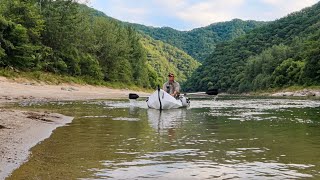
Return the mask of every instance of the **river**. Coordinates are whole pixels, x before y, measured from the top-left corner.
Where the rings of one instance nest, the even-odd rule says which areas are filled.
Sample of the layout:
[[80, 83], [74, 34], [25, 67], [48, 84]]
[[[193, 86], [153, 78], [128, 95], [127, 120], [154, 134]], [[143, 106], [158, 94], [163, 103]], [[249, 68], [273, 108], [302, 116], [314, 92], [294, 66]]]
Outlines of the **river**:
[[25, 103], [19, 105], [24, 109], [39, 109], [52, 111], [75, 117], [72, 123], [67, 126], [56, 129], [51, 137], [32, 148], [32, 154], [27, 162], [14, 172], [8, 179], [79, 179], [83, 180], [94, 179], [320, 179], [320, 101], [316, 99], [294, 99], [259, 97], [221, 96], [217, 98], [199, 98], [191, 99], [191, 106], [186, 109], [165, 110], [160, 113], [158, 110], [147, 109], [145, 101], [130, 101], [125, 100], [73, 102]]

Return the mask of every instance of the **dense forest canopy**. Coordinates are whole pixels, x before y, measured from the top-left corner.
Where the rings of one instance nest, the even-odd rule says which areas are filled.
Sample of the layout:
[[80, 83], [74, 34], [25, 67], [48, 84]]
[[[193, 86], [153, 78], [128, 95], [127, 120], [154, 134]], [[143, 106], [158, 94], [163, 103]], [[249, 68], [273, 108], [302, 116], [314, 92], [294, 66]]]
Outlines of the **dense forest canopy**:
[[214, 87], [225, 91], [234, 92], [244, 92], [272, 88], [286, 87], [294, 85], [310, 86], [311, 85], [320, 85], [320, 2], [316, 5], [291, 14], [285, 17], [253, 30], [246, 35], [229, 42], [225, 42], [218, 44], [215, 50], [193, 74], [191, 78], [185, 83], [185, 90], [192, 91], [204, 90]]
[[[171, 70], [181, 75], [181, 80], [185, 80], [198, 65], [195, 60], [185, 54], [177, 49], [167, 45], [159, 44], [157, 58], [162, 61], [166, 62], [160, 63], [160, 67], [152, 66], [156, 63], [148, 59], [148, 55], [153, 53], [150, 46], [154, 47], [152, 39], [141, 36], [132, 28], [87, 7], [72, 0], [1, 0], [0, 9], [0, 67], [5, 68], [12, 68], [24, 71], [41, 71], [86, 78], [110, 82], [117, 82], [149, 88], [153, 88], [163, 83], [166, 74]], [[159, 68], [164, 73], [158, 73]], [[178, 64], [183, 67], [177, 68]]]
[[148, 35], [157, 40], [160, 40], [176, 47], [183, 50], [195, 59], [201, 62], [207, 58], [214, 50], [216, 46], [216, 44], [234, 39], [243, 35], [255, 28], [259, 27], [268, 23], [264, 22], [252, 21], [243, 21], [239, 19], [234, 19], [234, 20], [226, 22], [215, 23], [205, 27], [199, 28], [194, 29], [190, 31], [179, 31], [168, 27], [158, 28], [150, 27], [138, 24], [131, 24], [134, 28]]
[[201, 64], [195, 60], [190, 56], [183, 51], [175, 47], [160, 41], [155, 40], [147, 35], [143, 35], [143, 39], [142, 37], [141, 40], [143, 47], [145, 47], [147, 53], [148, 65], [154, 68], [155, 72], [160, 76], [159, 83], [167, 80], [168, 70], [176, 75], [176, 80], [180, 82], [186, 81], [188, 77], [190, 77], [193, 71]]

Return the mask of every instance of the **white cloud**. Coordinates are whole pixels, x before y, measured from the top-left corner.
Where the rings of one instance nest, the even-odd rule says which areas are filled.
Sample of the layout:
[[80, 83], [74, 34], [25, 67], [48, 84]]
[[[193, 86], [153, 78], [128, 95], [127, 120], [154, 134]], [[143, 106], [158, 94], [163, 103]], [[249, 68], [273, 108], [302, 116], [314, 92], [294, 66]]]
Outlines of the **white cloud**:
[[188, 1], [189, 0], [153, 0], [153, 2], [156, 6], [157, 5], [168, 8], [173, 9], [182, 7], [189, 4]]
[[316, 3], [318, 1], [316, 0], [305, 0], [301, 1], [301, 0], [299, 1], [288, 1], [287, 3], [289, 4], [288, 8], [289, 12], [296, 11], [300, 10], [304, 8], [312, 5]]
[[270, 7], [273, 10], [268, 12], [265, 11], [261, 17], [260, 19], [269, 20], [271, 20], [278, 19], [287, 15], [293, 12], [299, 11], [300, 10], [306, 7], [309, 7], [318, 2], [320, 0], [261, 0], [262, 4], [263, 4]]
[[[118, 19], [126, 21], [135, 23], [140, 22], [140, 23], [145, 22], [147, 17], [149, 13], [149, 8], [145, 5], [139, 5], [139, 3], [135, 4], [134, 5], [127, 0], [128, 1], [112, 0], [108, 0], [108, 5], [106, 5], [96, 8], [99, 10], [106, 12], [106, 14]], [[112, 8], [106, 6], [110, 5]], [[92, 0], [95, 1], [97, 0]]]
[[[245, 20], [274, 20], [283, 17], [292, 12], [302, 10], [300, 9], [313, 5], [320, 0], [142, 0], [136, 1], [132, 0], [86, 0], [96, 5], [95, 8], [96, 8], [115, 18], [126, 21], [139, 23], [148, 25], [161, 26], [172, 26], [176, 29], [175, 25], [188, 29], [201, 26], [205, 26], [215, 22], [227, 21], [235, 18], [239, 18]], [[87, 1], [85, 0], [78, 0], [81, 1]]]
[[93, 1], [95, 0], [74, 0], [77, 2], [83, 4], [89, 4]]
[[244, 0], [231, 0], [227, 1], [223, 0], [218, 0], [214, 1], [206, 1], [199, 3], [193, 4], [189, 6], [178, 11], [177, 11], [176, 15], [183, 20], [186, 21], [192, 22], [193, 24], [202, 26], [210, 24], [210, 23], [223, 21], [230, 20], [237, 17], [236, 16], [235, 12], [244, 2]]
[[147, 17], [147, 14], [150, 12], [144, 8], [136, 8], [122, 7], [118, 7], [114, 9], [114, 13], [117, 18], [124, 20], [128, 22], [134, 23], [141, 22], [145, 22]]
[[282, 13], [288, 13], [296, 11], [298, 11], [304, 8], [312, 5], [319, 1], [317, 0], [260, 0], [264, 3], [273, 6], [274, 8], [286, 10]]
[[194, 26], [203, 26], [208, 25], [215, 22], [227, 21], [235, 18], [256, 20], [273, 20], [284, 16], [292, 12], [301, 10], [302, 8], [310, 6], [319, 1], [317, 0], [204, 0], [200, 1], [184, 0], [155, 0], [157, 4], [163, 7], [167, 13], [193, 25]]
[[236, 18], [235, 10], [244, 4], [245, 0], [207, 0], [195, 2], [191, 2], [190, 0], [156, 0], [157, 3], [163, 7], [166, 11], [180, 19], [186, 22], [188, 22], [196, 26], [202, 26], [210, 24], [214, 22], [224, 21], [229, 20]]

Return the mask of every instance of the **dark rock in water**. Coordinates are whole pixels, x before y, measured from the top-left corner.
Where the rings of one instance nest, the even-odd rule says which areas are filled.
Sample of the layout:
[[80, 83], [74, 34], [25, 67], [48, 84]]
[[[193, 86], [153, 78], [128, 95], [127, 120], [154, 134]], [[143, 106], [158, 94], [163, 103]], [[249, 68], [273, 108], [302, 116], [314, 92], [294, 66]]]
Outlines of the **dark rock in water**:
[[210, 90], [206, 91], [206, 94], [209, 95], [218, 95], [218, 89], [208, 89]]

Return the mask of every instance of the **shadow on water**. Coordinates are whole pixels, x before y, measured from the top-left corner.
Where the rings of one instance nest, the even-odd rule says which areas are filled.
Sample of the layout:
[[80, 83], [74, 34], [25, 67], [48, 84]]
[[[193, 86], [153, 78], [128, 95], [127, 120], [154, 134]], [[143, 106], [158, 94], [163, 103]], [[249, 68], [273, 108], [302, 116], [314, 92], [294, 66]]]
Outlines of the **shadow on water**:
[[76, 117], [72, 123], [55, 131], [51, 137], [32, 149], [32, 155], [28, 162], [15, 171], [10, 179], [152, 179], [228, 179], [293, 179], [320, 178], [320, 118], [320, 102], [315, 100], [252, 98], [227, 98], [214, 100], [210, 99], [194, 99], [189, 109], [178, 109], [162, 111], [147, 109], [144, 101], [98, 101], [92, 102], [35, 104], [31, 105], [24, 104], [26, 109], [33, 108], [51, 110]]

